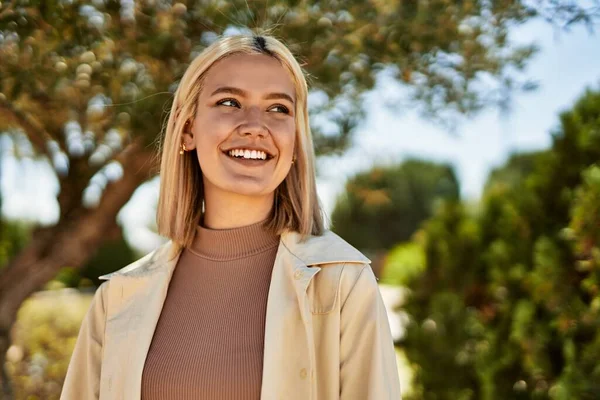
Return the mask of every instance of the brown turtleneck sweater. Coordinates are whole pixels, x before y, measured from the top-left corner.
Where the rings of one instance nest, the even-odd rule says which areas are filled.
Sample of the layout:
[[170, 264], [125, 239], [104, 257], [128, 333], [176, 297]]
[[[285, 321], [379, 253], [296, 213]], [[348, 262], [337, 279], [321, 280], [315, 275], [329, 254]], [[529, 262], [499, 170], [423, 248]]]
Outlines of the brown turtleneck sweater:
[[261, 392], [266, 308], [271, 275], [279, 241], [279, 237], [264, 230], [261, 225], [265, 221], [235, 229], [215, 230], [199, 226], [192, 246], [183, 250], [170, 283], [167, 295], [147, 356], [143, 372], [141, 388], [142, 400], [258, 400]]

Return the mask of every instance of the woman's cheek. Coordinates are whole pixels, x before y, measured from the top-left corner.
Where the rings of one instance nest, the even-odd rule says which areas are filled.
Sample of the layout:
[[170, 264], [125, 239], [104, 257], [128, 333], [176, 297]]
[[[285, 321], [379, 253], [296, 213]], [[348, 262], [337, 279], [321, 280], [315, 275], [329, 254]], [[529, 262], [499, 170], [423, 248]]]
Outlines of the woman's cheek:
[[211, 132], [209, 132], [212, 136], [217, 138], [224, 139], [230, 135], [234, 131], [236, 126], [237, 126], [235, 120], [231, 118], [231, 116], [221, 114], [214, 117], [210, 125]]
[[295, 135], [295, 123], [292, 121], [287, 121], [284, 120], [280, 121], [275, 121], [271, 124], [270, 131], [279, 136], [289, 137]]

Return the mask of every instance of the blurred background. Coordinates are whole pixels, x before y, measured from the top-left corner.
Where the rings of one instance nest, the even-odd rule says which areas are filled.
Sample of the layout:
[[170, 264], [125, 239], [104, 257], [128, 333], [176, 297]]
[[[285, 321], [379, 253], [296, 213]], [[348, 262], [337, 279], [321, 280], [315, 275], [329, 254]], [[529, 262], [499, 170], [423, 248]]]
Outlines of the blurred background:
[[318, 160], [318, 189], [329, 227], [371, 258], [386, 303], [395, 342], [405, 400], [600, 399], [600, 49], [600, 40], [595, 32], [600, 16], [599, 0], [372, 0], [368, 1], [216, 0], [0, 0], [0, 357], [2, 392], [4, 399], [57, 399], [79, 328], [101, 275], [119, 269], [165, 241], [156, 234], [154, 218], [158, 194], [156, 144], [179, 79], [190, 61], [219, 36], [268, 28], [297, 54], [309, 76], [311, 90], [309, 104]]

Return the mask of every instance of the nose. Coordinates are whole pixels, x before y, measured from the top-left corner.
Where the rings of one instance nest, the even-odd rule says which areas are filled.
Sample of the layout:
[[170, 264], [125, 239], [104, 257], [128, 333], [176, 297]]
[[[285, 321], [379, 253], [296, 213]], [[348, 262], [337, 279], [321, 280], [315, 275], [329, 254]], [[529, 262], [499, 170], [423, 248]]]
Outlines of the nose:
[[247, 110], [244, 121], [240, 124], [239, 129], [240, 135], [245, 136], [249, 135], [254, 136], [265, 137], [268, 131], [266, 126], [263, 120], [262, 112], [259, 107], [251, 107]]

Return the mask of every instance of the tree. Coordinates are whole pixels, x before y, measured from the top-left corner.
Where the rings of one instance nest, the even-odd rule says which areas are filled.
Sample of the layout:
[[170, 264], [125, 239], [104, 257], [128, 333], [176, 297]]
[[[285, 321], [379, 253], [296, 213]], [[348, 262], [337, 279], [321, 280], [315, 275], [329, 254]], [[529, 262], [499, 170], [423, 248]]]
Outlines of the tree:
[[[17, 0], [0, 4], [0, 131], [15, 127], [25, 133], [39, 155], [46, 155], [60, 179], [60, 216], [56, 225], [35, 230], [27, 247], [0, 271], [0, 365], [4, 365], [10, 327], [21, 302], [55, 275], [64, 264], [79, 268], [116, 228], [115, 216], [137, 187], [155, 173], [155, 153], [151, 146], [163, 121], [163, 111], [190, 59], [231, 25], [237, 29], [271, 26], [304, 61], [315, 91], [323, 93], [327, 100], [312, 112], [325, 114], [336, 129], [315, 136], [319, 154], [345, 148], [349, 142], [350, 133], [361, 117], [360, 94], [373, 87], [377, 72], [389, 67], [400, 81], [413, 89], [413, 96], [431, 116], [446, 108], [463, 113], [475, 112], [489, 104], [506, 105], [513, 91], [532, 87], [520, 72], [535, 50], [535, 46], [513, 46], [506, 37], [509, 27], [537, 17], [546, 17], [558, 24], [591, 23], [599, 14], [598, 8], [586, 9], [569, 1], [530, 2], [520, 1], [503, 2], [430, 0], [426, 2], [348, 1], [315, 2], [275, 1], [253, 2], [252, 10], [245, 1], [89, 0]], [[497, 83], [490, 90], [481, 90], [480, 79]], [[7, 385], [3, 385], [4, 394], [11, 392]]]
[[457, 200], [459, 196], [459, 184], [452, 168], [446, 165], [441, 165], [419, 160], [407, 160], [401, 164], [387, 167], [376, 166], [349, 179], [344, 193], [338, 198], [331, 217], [332, 225], [331, 229], [342, 236], [352, 244], [374, 258], [374, 269], [379, 270], [377, 259], [399, 242], [408, 241], [413, 233], [418, 229], [421, 223], [432, 215], [436, 201], [441, 198]]
[[[529, 172], [515, 180], [513, 173], [494, 173], [485, 192], [481, 209], [477, 214], [470, 213], [461, 203], [447, 203], [425, 224], [417, 242], [425, 255], [424, 272], [410, 283], [413, 293], [406, 307], [414, 320], [407, 331], [406, 352], [409, 359], [417, 365], [417, 399], [596, 399], [600, 389], [600, 371], [597, 366], [600, 348], [600, 229], [598, 212], [600, 205], [600, 91], [587, 90], [572, 108], [560, 115], [560, 127], [554, 132], [552, 148], [534, 155], [533, 164], [525, 163]], [[521, 165], [522, 158], [513, 157], [502, 171], [516, 171], [514, 164]]]
[[501, 167], [493, 169], [490, 173], [485, 184], [484, 192], [489, 192], [492, 187], [504, 186], [511, 188], [515, 188], [522, 184], [525, 179], [534, 171], [536, 164], [540, 162], [540, 158], [544, 157], [545, 151], [534, 151], [536, 152], [520, 153], [515, 153], [511, 155], [505, 164]]

